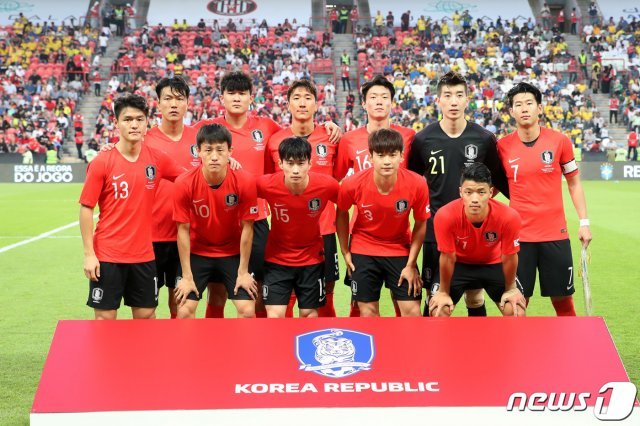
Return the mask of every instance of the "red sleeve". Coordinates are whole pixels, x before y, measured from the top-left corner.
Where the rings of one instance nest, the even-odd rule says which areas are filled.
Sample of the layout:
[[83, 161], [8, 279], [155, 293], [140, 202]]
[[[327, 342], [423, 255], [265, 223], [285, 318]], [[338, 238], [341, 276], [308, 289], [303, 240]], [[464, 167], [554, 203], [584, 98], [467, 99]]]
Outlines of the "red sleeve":
[[156, 150], [156, 160], [158, 163], [158, 169], [162, 178], [169, 180], [173, 182], [178, 176], [187, 171], [187, 169], [179, 165], [176, 161], [163, 151]]
[[337, 181], [332, 179], [329, 184], [329, 194], [328, 199], [333, 202], [336, 203], [338, 199], [338, 195], [340, 190], [340, 186], [338, 182]]
[[264, 175], [256, 179], [256, 187], [257, 197], [265, 199], [267, 195], [266, 190], [268, 183], [267, 181], [269, 176], [268, 175]]
[[435, 216], [434, 221], [434, 227], [437, 244], [439, 252], [450, 254], [456, 252], [455, 245], [454, 232], [452, 232], [454, 225], [453, 217], [450, 212], [451, 209], [441, 208]]
[[101, 161], [92, 161], [87, 167], [87, 173], [82, 192], [80, 196], [79, 203], [84, 206], [91, 208], [94, 208], [98, 202], [105, 180], [105, 164]]
[[521, 219], [519, 215], [515, 210], [509, 209], [507, 212], [507, 217], [504, 222], [502, 234], [503, 236], [501, 245], [502, 255], [511, 255], [519, 252], [520, 248], [519, 237], [521, 226]]
[[354, 198], [354, 179], [349, 179], [342, 184], [339, 191], [337, 205], [339, 210], [348, 211], [355, 201]]
[[562, 173], [566, 176], [572, 176], [578, 173], [578, 168], [575, 159], [573, 151], [573, 146], [569, 138], [562, 134], [561, 139], [561, 148], [560, 159], [559, 161], [562, 168]]
[[264, 174], [271, 174], [276, 172], [276, 169], [273, 157], [271, 151], [274, 142], [274, 138], [270, 137], [265, 147], [264, 154]]
[[348, 143], [344, 136], [338, 145], [338, 151], [336, 159], [334, 166], [334, 177], [339, 181], [343, 179], [346, 175], [350, 167], [352, 167], [349, 161], [349, 154]]
[[415, 220], [427, 220], [431, 216], [430, 209], [429, 196], [428, 187], [425, 179], [420, 176], [417, 177], [420, 179], [416, 179], [416, 191], [415, 195], [413, 211], [413, 215]]
[[258, 208], [257, 197], [256, 182], [255, 178], [247, 173], [242, 182], [242, 192], [240, 204], [241, 220], [256, 220], [258, 217]]
[[186, 223], [190, 223], [190, 218], [191, 198], [188, 184], [186, 179], [179, 179], [174, 186], [174, 200], [173, 219], [175, 222]]

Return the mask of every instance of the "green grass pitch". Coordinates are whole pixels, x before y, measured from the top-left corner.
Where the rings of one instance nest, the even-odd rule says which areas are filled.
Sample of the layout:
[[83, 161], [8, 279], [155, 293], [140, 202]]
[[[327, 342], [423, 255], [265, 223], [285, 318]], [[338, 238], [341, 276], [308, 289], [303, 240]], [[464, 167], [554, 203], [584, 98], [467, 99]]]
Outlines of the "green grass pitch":
[[[28, 414], [57, 321], [63, 319], [91, 319], [92, 311], [85, 305], [87, 294], [87, 282], [82, 273], [82, 247], [77, 225], [47, 237], [0, 253], [0, 337], [0, 424], [28, 424]], [[637, 253], [640, 249], [640, 224], [637, 219], [640, 208], [640, 182], [584, 182], [594, 237], [590, 274], [595, 314], [605, 318], [631, 380], [638, 386], [640, 382], [640, 263]], [[77, 201], [82, 185], [0, 184], [0, 249], [76, 221], [79, 209]], [[579, 251], [576, 235], [577, 218], [568, 196], [565, 192], [566, 209], [573, 245], [576, 268]], [[348, 314], [349, 290], [339, 282], [336, 286], [335, 306], [339, 315], [344, 316]], [[553, 310], [548, 300], [533, 296], [528, 315], [553, 315]], [[579, 314], [584, 314], [581, 280], [576, 278], [576, 308]], [[167, 318], [166, 295], [162, 292], [158, 318]], [[382, 302], [384, 315], [392, 315], [386, 291]], [[227, 304], [226, 317], [234, 316], [232, 305]], [[120, 318], [130, 318], [130, 311], [122, 308]], [[490, 315], [497, 315], [497, 308], [488, 305]], [[462, 306], [453, 314], [466, 315]], [[202, 316], [205, 309], [200, 309], [198, 315]]]

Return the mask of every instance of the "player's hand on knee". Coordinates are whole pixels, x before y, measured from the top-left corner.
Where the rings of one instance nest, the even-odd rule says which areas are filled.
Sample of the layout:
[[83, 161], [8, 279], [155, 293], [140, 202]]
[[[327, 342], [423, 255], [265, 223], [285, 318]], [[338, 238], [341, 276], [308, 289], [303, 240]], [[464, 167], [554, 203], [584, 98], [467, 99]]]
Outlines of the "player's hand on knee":
[[420, 294], [422, 287], [422, 283], [421, 278], [418, 272], [416, 267], [412, 266], [406, 266], [401, 272], [397, 285], [400, 287], [405, 279], [408, 283], [408, 295], [411, 296], [416, 297]]
[[182, 306], [186, 303], [189, 293], [194, 292], [198, 298], [199, 296], [199, 292], [197, 288], [193, 279], [183, 277], [176, 286], [174, 292], [177, 305]]
[[100, 274], [100, 263], [95, 255], [90, 255], [85, 257], [83, 268], [86, 277], [93, 281], [98, 281]]
[[258, 296], [258, 288], [257, 283], [253, 275], [247, 272], [247, 273], [238, 274], [236, 285], [234, 289], [234, 295], [237, 295], [238, 289], [243, 288], [248, 293], [252, 300], [256, 300]]
[[517, 288], [513, 288], [504, 292], [501, 298], [499, 307], [503, 314], [507, 315], [520, 316], [526, 316], [526, 301], [523, 294]]
[[447, 294], [441, 291], [437, 291], [431, 298], [429, 302], [429, 307], [430, 315], [434, 317], [446, 317], [450, 316], [453, 310], [454, 306], [453, 302], [449, 294]]

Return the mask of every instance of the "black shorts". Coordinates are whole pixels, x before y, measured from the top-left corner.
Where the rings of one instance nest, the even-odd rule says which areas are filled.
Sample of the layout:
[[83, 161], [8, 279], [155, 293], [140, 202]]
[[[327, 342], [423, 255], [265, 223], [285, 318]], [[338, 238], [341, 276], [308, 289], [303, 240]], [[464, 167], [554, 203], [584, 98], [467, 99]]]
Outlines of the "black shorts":
[[336, 282], [339, 278], [339, 263], [338, 258], [336, 238], [335, 234], [329, 234], [323, 236], [324, 244], [324, 254], [325, 258], [324, 267], [324, 277], [326, 282]]
[[155, 308], [158, 304], [158, 287], [155, 261], [127, 264], [121, 263], [100, 262], [100, 277], [97, 281], [90, 281], [90, 290], [87, 305], [95, 309], [110, 310], [119, 309], [122, 297], [126, 306], [137, 308]]
[[249, 261], [249, 271], [254, 274], [254, 278], [258, 281], [264, 281], [264, 258], [268, 235], [269, 233], [269, 227], [267, 219], [254, 221], [254, 231], [251, 255]]
[[169, 288], [175, 288], [177, 280], [181, 275], [181, 268], [178, 250], [176, 241], [164, 241], [162, 242], [153, 242], [158, 280], [158, 287], [160, 288], [165, 285]]
[[237, 295], [233, 295], [236, 283], [240, 261], [240, 255], [229, 256], [216, 258], [197, 255], [192, 253], [190, 256], [190, 260], [193, 278], [199, 293], [200, 297], [196, 296], [195, 292], [191, 292], [188, 296], [188, 300], [199, 300], [202, 296], [209, 282], [216, 283], [223, 283], [226, 289], [228, 298], [232, 300], [251, 300], [250, 295], [243, 289], [239, 287]]
[[263, 284], [263, 299], [265, 305], [286, 305], [289, 303], [291, 292], [294, 291], [298, 302], [299, 309], [316, 309], [326, 304], [326, 295], [324, 273], [324, 264], [320, 263], [315, 265], [299, 266], [298, 267], [281, 265], [269, 262], [265, 262], [265, 278]]
[[[459, 302], [465, 291], [469, 290], [484, 289], [492, 300], [499, 305], [502, 296], [505, 290], [505, 282], [502, 264], [472, 264], [456, 263], [450, 286], [450, 296], [455, 305]], [[432, 295], [440, 289], [439, 276], [436, 276], [433, 283], [431, 284], [430, 293]]]
[[422, 275], [425, 288], [430, 289], [433, 282], [433, 278], [438, 276], [439, 266], [439, 258], [440, 254], [437, 248], [437, 242], [429, 242], [425, 241], [423, 244]]
[[352, 300], [363, 302], [370, 302], [379, 301], [382, 287], [384, 282], [386, 287], [390, 289], [394, 299], [400, 301], [421, 300], [421, 294], [416, 297], [408, 294], [408, 283], [405, 279], [400, 286], [397, 285], [402, 269], [404, 269], [408, 260], [408, 256], [370, 256], [358, 254], [352, 254], [352, 261], [356, 270], [352, 273], [351, 282]]
[[520, 242], [520, 246], [517, 275], [517, 280], [524, 290], [524, 295], [528, 298], [533, 295], [536, 278], [536, 271], [538, 269], [541, 294], [543, 297], [564, 296], [570, 296], [575, 292], [573, 276], [574, 276], [572, 253], [569, 239], [545, 242]]

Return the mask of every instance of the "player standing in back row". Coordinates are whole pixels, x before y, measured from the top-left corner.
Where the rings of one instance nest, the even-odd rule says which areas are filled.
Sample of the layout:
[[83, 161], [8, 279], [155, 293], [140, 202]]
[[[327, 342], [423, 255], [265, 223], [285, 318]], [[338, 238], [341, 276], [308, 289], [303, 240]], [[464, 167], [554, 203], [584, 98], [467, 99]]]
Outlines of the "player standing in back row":
[[562, 197], [562, 175], [566, 180], [569, 193], [580, 221], [578, 235], [585, 248], [592, 239], [585, 197], [573, 151], [573, 146], [569, 138], [557, 131], [539, 126], [539, 119], [542, 113], [542, 93], [534, 86], [527, 83], [519, 83], [510, 90], [507, 95], [510, 114], [516, 120], [517, 130], [498, 141], [498, 151], [509, 181], [511, 207], [518, 211], [522, 219], [521, 244], [517, 276], [527, 300], [532, 296], [538, 269], [542, 297], [550, 297], [558, 316], [576, 316], [572, 295], [575, 291], [573, 262]]
[[[425, 176], [428, 183], [432, 217], [427, 223], [427, 229], [423, 252], [423, 272], [424, 284], [428, 290], [438, 285], [439, 254], [433, 226], [434, 218], [439, 208], [460, 197], [459, 187], [462, 171], [471, 164], [484, 163], [491, 172], [494, 185], [508, 197], [508, 188], [506, 178], [497, 153], [496, 139], [493, 134], [475, 123], [466, 120], [465, 112], [468, 102], [468, 88], [465, 78], [454, 72], [448, 72], [438, 81], [436, 102], [442, 113], [443, 118], [438, 122], [431, 124], [417, 134], [412, 145], [408, 166], [410, 170]], [[482, 290], [472, 290], [464, 294], [469, 316], [487, 316]], [[427, 304], [423, 314], [428, 315]]]
[[[370, 134], [381, 129], [392, 129], [402, 134], [403, 146], [403, 158], [399, 167], [407, 168], [407, 160], [415, 134], [413, 129], [391, 123], [391, 109], [395, 93], [394, 85], [382, 75], [377, 75], [371, 80], [363, 84], [361, 88], [362, 100], [362, 106], [367, 116], [367, 124], [361, 128], [345, 133], [340, 142], [335, 168], [335, 175], [338, 180], [342, 180], [350, 170], [356, 173], [372, 167], [372, 162], [368, 139]], [[352, 299], [350, 317], [360, 316], [357, 303]], [[396, 303], [394, 302], [395, 315], [400, 317], [400, 312]], [[349, 278], [345, 276], [345, 284], [349, 284]]]
[[[265, 161], [270, 159], [265, 157], [265, 148], [271, 136], [282, 129], [276, 122], [269, 118], [250, 114], [250, 108], [253, 101], [253, 86], [251, 76], [241, 72], [232, 72], [224, 75], [220, 83], [220, 99], [225, 110], [225, 116], [202, 121], [193, 126], [197, 129], [207, 124], [222, 124], [231, 132], [233, 140], [233, 158], [239, 162], [244, 169], [252, 174], [257, 178], [264, 174]], [[264, 200], [258, 199], [259, 212], [254, 224], [254, 236], [250, 262], [250, 270], [260, 286], [263, 278], [264, 255], [269, 228], [267, 219], [268, 211]], [[210, 286], [209, 291], [209, 297], [206, 312], [206, 318], [221, 318], [224, 314], [224, 307], [226, 300], [226, 292], [223, 286]], [[338, 127], [333, 123], [325, 123], [325, 127], [330, 136], [330, 140], [335, 143], [340, 139], [341, 133]], [[261, 292], [259, 292], [259, 298], [256, 302], [256, 317], [266, 317], [266, 312], [261, 300]]]
[[[333, 178], [335, 161], [338, 147], [332, 143], [324, 127], [315, 125], [314, 118], [317, 108], [317, 90], [314, 84], [308, 80], [296, 80], [290, 86], [287, 92], [288, 108], [292, 116], [291, 126], [274, 134], [267, 144], [267, 155], [271, 161], [267, 160], [265, 166], [265, 173], [272, 173], [280, 169], [281, 160], [279, 152], [280, 143], [284, 140], [291, 137], [300, 137], [308, 141], [311, 146], [311, 152], [310, 165], [314, 173], [321, 173]], [[324, 276], [326, 287], [326, 303], [317, 310], [320, 317], [336, 317], [333, 299], [335, 283], [339, 276], [339, 268], [335, 230], [335, 204], [331, 201], [325, 205], [320, 220], [320, 227], [324, 242]], [[297, 294], [292, 293], [287, 309], [286, 317], [292, 317]]]

